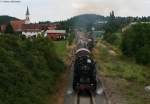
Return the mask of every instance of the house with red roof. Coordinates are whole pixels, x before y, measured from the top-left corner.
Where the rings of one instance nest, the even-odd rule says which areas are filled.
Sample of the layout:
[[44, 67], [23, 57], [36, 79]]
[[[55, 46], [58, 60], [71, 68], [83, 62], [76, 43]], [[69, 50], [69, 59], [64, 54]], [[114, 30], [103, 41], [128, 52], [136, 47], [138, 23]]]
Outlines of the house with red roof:
[[23, 20], [14, 20], [10, 22], [13, 28], [14, 32], [19, 33], [17, 32], [22, 32], [23, 26], [25, 23], [25, 21]]
[[[48, 37], [54, 40], [63, 39], [67, 38], [66, 37], [66, 31], [64, 30], [56, 30], [58, 25], [59, 24], [51, 23], [31, 23], [30, 21], [30, 17], [29, 17], [30, 15], [28, 7], [27, 8], [26, 15], [26, 19], [24, 20], [12, 20], [10, 23], [12, 26], [15, 33], [23, 33], [21, 34], [27, 37], [27, 38], [32, 37], [37, 37], [38, 35], [44, 33], [42, 34], [46, 37]], [[0, 26], [0, 31], [3, 31], [3, 33], [6, 29], [7, 24], [3, 25]]]
[[47, 35], [47, 37], [52, 39], [55, 40], [66, 39], [66, 31], [64, 30], [47, 30], [45, 34], [46, 37]]

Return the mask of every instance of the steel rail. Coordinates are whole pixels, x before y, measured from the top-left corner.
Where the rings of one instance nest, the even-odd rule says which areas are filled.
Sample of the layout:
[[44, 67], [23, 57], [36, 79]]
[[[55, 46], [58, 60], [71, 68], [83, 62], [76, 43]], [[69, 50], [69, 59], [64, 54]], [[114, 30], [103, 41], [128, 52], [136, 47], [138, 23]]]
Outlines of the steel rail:
[[75, 104], [96, 104], [94, 95], [92, 95], [94, 94], [90, 92], [88, 96], [82, 96], [78, 91], [75, 96]]

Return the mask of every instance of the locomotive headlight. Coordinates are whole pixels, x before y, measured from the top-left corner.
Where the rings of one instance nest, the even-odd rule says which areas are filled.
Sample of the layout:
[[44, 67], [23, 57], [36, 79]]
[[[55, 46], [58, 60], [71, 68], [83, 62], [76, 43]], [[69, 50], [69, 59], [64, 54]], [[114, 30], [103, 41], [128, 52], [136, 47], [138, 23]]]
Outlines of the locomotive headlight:
[[94, 86], [94, 84], [91, 84], [91, 86]]
[[103, 93], [103, 88], [100, 88], [96, 90], [96, 92], [99, 96], [100, 95]]
[[91, 60], [89, 59], [87, 59], [87, 63], [91, 63]]
[[69, 95], [73, 93], [73, 90], [69, 89], [67, 92], [68, 96]]

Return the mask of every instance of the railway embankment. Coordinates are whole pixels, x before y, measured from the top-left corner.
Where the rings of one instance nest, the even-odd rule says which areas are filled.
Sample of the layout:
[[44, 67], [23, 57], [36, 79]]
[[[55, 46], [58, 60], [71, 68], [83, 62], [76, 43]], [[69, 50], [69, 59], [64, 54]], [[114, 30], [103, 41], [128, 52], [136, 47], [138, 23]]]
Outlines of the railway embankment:
[[74, 46], [75, 48], [74, 44], [70, 45], [69, 46], [67, 41], [55, 41], [54, 44], [55, 42], [56, 53], [58, 54], [59, 58], [61, 58], [64, 62], [66, 67], [63, 73], [58, 77], [55, 88], [53, 94], [48, 97], [48, 104], [64, 104], [64, 100], [66, 89], [67, 89], [69, 80], [68, 77], [70, 73], [70, 69], [71, 65], [70, 67], [72, 61]]
[[0, 84], [1, 82], [0, 89], [0, 104], [47, 104], [47, 96], [52, 95], [55, 88], [56, 82], [56, 81], [60, 75], [64, 72], [65, 66], [64, 62], [61, 60], [55, 51], [55, 47], [53, 42], [47, 38], [40, 37], [32, 39], [27, 39], [21, 36], [12, 34], [7, 34], [3, 35], [0, 35]]
[[99, 41], [96, 46], [93, 53], [94, 53], [94, 56], [99, 67], [98, 68], [99, 73], [104, 84], [106, 94], [111, 102], [111, 104], [149, 104], [150, 100], [150, 93], [146, 92], [144, 88], [145, 88], [145, 86], [150, 84], [150, 79], [149, 81], [150, 75], [149, 76], [150, 71], [149, 68], [150, 67], [137, 64], [131, 60], [123, 56], [122, 55], [116, 48], [112, 48], [113, 46], [106, 44], [104, 43], [106, 42]]

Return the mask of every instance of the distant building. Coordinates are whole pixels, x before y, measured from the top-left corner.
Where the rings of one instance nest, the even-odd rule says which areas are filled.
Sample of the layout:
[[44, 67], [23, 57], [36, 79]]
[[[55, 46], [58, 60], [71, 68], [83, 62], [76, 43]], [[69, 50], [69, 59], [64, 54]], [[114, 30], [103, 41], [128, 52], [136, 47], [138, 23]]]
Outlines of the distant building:
[[[52, 23], [42, 22], [44, 23], [30, 23], [30, 16], [29, 9], [27, 6], [26, 14], [26, 18], [23, 20], [14, 20], [9, 23], [12, 25], [12, 26], [15, 33], [23, 33], [21, 34], [27, 37], [27, 38], [32, 37], [37, 37], [38, 35], [43, 33], [43, 35], [55, 40], [58, 39], [65, 39], [66, 37], [66, 31], [64, 30], [56, 30], [58, 27], [57, 28], [58, 24]], [[4, 24], [0, 26], [0, 32], [5, 32], [6, 28], [6, 27], [8, 23], [6, 24]]]
[[30, 16], [29, 18], [30, 15], [28, 7], [27, 8], [26, 15], [25, 24], [30, 24]]
[[41, 33], [51, 29], [55, 30], [57, 26], [54, 24], [43, 24], [33, 23], [35, 24], [29, 23], [31, 24], [24, 24], [22, 27], [22, 35], [25, 35], [27, 37], [34, 37], [32, 36], [37, 37], [38, 34], [42, 34]]
[[30, 37], [38, 37], [36, 36], [42, 32], [41, 28], [40, 30], [40, 25], [38, 24], [24, 24], [22, 30], [22, 35], [26, 36], [27, 38]]
[[[30, 23], [29, 14], [29, 10], [27, 6], [26, 17], [26, 19], [24, 20], [18, 20], [18, 19], [10, 21], [11, 26], [12, 26], [15, 33], [16, 33], [20, 32], [21, 34], [22, 30], [24, 24], [29, 24]], [[6, 23], [1, 25], [0, 28], [0, 32], [4, 33], [6, 29], [7, 24], [8, 26], [9, 21]]]
[[25, 35], [27, 37], [37, 37], [37, 35], [42, 33], [43, 32], [47, 31], [48, 30], [54, 30], [58, 27], [57, 26], [56, 24], [48, 23], [30, 23], [30, 17], [29, 19], [30, 12], [29, 14], [29, 9], [27, 6], [26, 17], [25, 22], [22, 26], [22, 35]]
[[47, 30], [45, 34], [45, 36], [46, 36], [54, 40], [65, 39], [66, 39], [66, 31], [64, 30]]
[[0, 26], [0, 32], [3, 33], [5, 32], [7, 24], [4, 24]]
[[[10, 23], [15, 33], [22, 32], [22, 27], [25, 22], [24, 20], [12, 20], [14, 21], [10, 21]], [[6, 29], [6, 28], [9, 23], [5, 23], [5, 24], [0, 25], [0, 32], [4, 33]]]
[[22, 32], [23, 26], [25, 23], [25, 21], [23, 20], [14, 20], [10, 22], [13, 28], [14, 32], [18, 32], [16, 33]]
[[28, 38], [33, 37], [37, 37], [39, 33], [40, 35], [42, 32], [43, 31], [36, 29], [38, 30], [32, 29], [28, 31], [23, 31], [22, 34], [23, 35], [27, 37]]

